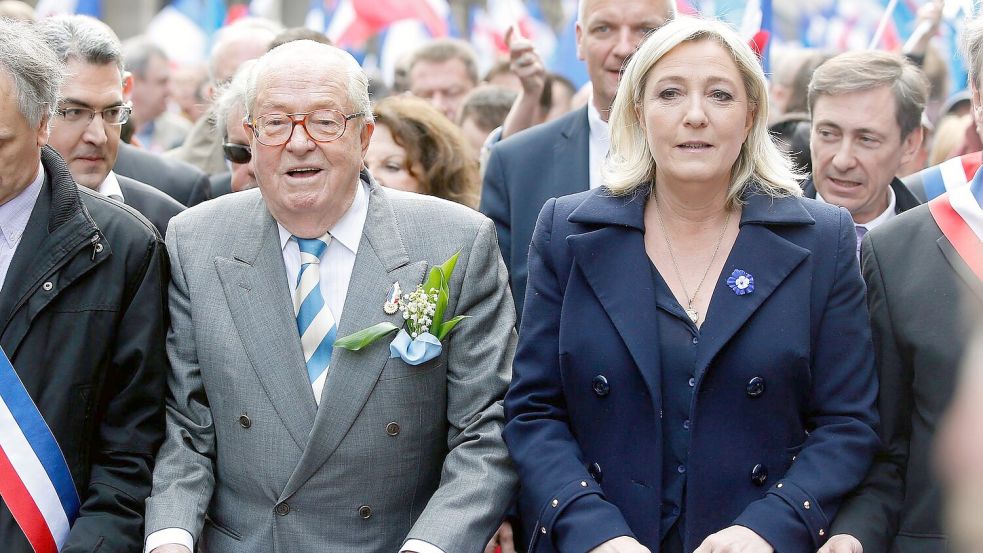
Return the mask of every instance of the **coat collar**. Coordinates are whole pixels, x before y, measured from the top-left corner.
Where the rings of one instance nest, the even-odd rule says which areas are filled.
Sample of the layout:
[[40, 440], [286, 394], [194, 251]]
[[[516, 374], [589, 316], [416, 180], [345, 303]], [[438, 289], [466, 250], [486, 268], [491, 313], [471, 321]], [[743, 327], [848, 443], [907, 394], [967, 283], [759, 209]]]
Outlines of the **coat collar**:
[[[584, 200], [568, 217], [569, 222], [591, 225], [624, 226], [644, 232], [644, 208], [650, 194], [650, 188], [645, 186], [626, 196], [613, 196], [607, 187], [601, 187], [590, 192]], [[741, 228], [747, 224], [774, 225], [791, 225], [814, 224], [815, 220], [795, 197], [773, 198], [753, 189], [743, 196], [744, 203], [740, 223]]]
[[[891, 181], [890, 186], [895, 193], [896, 202], [895, 203], [896, 208], [895, 211], [899, 214], [921, 204], [922, 203], [912, 191], [905, 185], [903, 181], [896, 177]], [[817, 190], [812, 176], [802, 183], [804, 197], [815, 199], [817, 196]]]

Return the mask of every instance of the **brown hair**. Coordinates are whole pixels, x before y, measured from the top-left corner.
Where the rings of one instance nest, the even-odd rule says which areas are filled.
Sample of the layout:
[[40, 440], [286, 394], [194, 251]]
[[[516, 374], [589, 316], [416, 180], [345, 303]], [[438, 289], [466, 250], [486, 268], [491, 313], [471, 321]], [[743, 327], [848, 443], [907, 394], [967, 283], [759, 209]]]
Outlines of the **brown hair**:
[[[374, 106], [377, 124], [384, 125], [391, 131], [394, 141], [407, 151], [406, 168], [430, 195], [459, 203], [472, 208], [477, 208], [480, 191], [478, 164], [470, 150], [466, 139], [459, 128], [428, 102], [416, 97], [401, 95], [384, 98]], [[422, 174], [418, 174], [418, 168], [422, 168]]]

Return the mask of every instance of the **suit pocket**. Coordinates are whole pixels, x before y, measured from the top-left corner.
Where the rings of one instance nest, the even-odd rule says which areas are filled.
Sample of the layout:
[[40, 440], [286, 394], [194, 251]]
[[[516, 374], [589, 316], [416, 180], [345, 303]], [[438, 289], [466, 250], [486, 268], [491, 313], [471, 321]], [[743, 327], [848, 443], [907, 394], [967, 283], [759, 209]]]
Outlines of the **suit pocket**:
[[442, 355], [419, 365], [412, 365], [408, 364], [399, 358], [391, 358], [387, 360], [378, 380], [390, 380], [423, 374], [443, 363], [443, 357]]
[[205, 535], [207, 535], [209, 529], [213, 530], [218, 533], [236, 541], [241, 541], [242, 537], [241, 534], [222, 524], [217, 522], [212, 516], [206, 514], [204, 524]]

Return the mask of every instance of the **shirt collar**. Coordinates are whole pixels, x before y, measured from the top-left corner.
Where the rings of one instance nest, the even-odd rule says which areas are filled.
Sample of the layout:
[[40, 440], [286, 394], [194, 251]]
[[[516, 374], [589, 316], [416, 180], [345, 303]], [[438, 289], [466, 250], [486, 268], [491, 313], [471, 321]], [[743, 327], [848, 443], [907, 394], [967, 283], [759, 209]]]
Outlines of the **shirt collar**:
[[22, 237], [41, 191], [45, 173], [39, 161], [38, 172], [32, 183], [24, 189], [16, 196], [0, 206], [0, 237], [11, 247], [16, 247]]
[[609, 123], [603, 120], [600, 115], [591, 98], [588, 100], [587, 107], [589, 130], [589, 135], [591, 140], [599, 140], [605, 143], [609, 142], [610, 136]]
[[[868, 231], [872, 230], [896, 215], [896, 194], [892, 186], [889, 185], [887, 189], [889, 198], [888, 206], [882, 213], [872, 220], [865, 223], [855, 223], [855, 226], [864, 228]], [[821, 195], [817, 188], [816, 195], [816, 199], [823, 202], [828, 203]]]
[[116, 196], [120, 199], [123, 199], [124, 197], [117, 178], [114, 172], [110, 171], [107, 175], [106, 179], [100, 184], [96, 190], [96, 192], [108, 197], [112, 197]]
[[[355, 191], [355, 196], [351, 206], [342, 217], [329, 231], [333, 239], [337, 241], [353, 253], [357, 254], [358, 245], [361, 239], [362, 233], [367, 216], [368, 204], [368, 196], [363, 183], [359, 181]], [[285, 249], [288, 242], [293, 235], [277, 221], [278, 231], [281, 244], [281, 249]]]

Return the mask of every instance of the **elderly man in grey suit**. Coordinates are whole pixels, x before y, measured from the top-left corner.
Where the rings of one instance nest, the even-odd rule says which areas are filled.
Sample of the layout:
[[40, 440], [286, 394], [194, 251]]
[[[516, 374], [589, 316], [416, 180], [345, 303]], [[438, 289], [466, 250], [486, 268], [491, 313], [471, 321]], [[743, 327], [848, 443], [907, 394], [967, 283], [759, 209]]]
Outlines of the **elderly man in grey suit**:
[[[517, 484], [501, 435], [503, 416], [501, 400], [508, 385], [515, 342], [514, 309], [492, 222], [474, 211], [438, 199], [383, 189], [360, 169], [374, 127], [365, 76], [352, 57], [340, 49], [301, 40], [274, 49], [256, 63], [247, 82], [246, 118], [259, 188], [209, 201], [173, 219], [166, 237], [174, 280], [170, 291], [171, 327], [167, 345], [173, 368], [169, 381], [166, 439], [157, 458], [152, 496], [147, 503], [147, 551], [272, 552], [480, 552], [501, 521]], [[443, 342], [441, 355], [416, 366], [391, 356], [387, 337], [356, 352], [332, 346], [334, 340], [385, 321], [402, 326], [403, 316], [386, 305], [396, 282], [406, 292], [415, 289], [429, 269], [460, 252], [449, 286], [448, 314], [469, 316]]]

